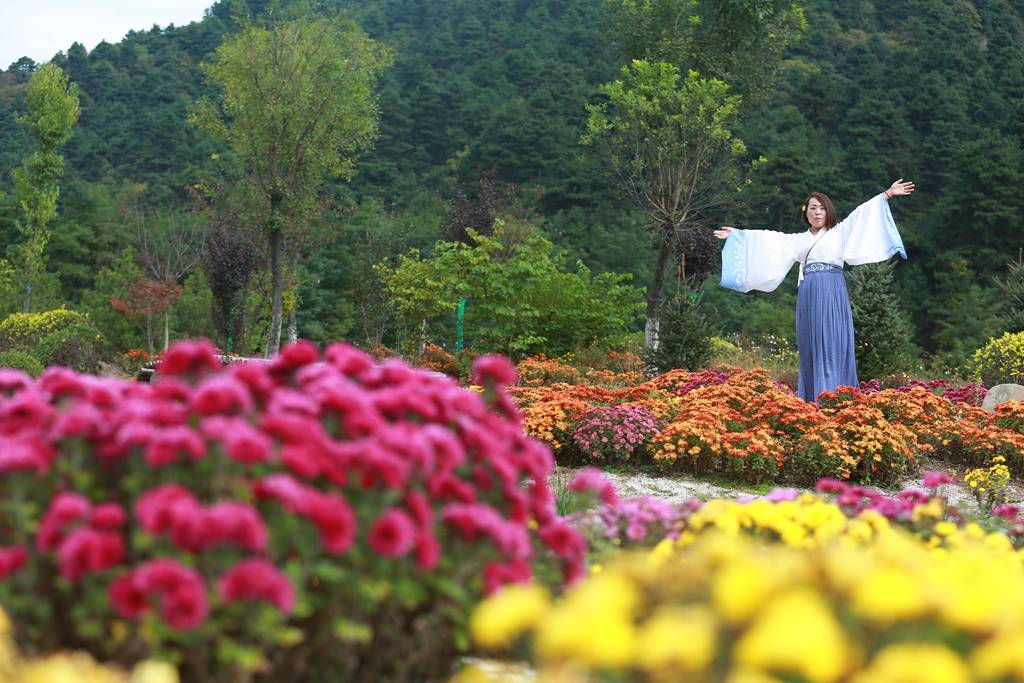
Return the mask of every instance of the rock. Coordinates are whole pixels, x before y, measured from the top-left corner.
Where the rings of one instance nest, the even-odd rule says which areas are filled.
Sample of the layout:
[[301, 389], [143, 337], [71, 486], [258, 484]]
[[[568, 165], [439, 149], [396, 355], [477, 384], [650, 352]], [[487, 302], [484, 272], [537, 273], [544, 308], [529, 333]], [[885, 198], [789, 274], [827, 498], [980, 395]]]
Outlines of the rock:
[[1012, 383], [1006, 383], [997, 385], [989, 389], [981, 407], [988, 412], [994, 412], [996, 405], [1009, 401], [1024, 401], [1024, 386]]

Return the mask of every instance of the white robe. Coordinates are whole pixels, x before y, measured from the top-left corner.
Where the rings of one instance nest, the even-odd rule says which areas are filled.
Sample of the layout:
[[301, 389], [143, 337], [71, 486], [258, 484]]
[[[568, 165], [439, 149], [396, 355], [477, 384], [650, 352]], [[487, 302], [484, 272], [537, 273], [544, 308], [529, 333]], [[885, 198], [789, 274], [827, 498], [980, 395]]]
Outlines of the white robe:
[[802, 233], [790, 234], [775, 231], [732, 229], [722, 252], [722, 286], [742, 292], [754, 290], [769, 292], [777, 288], [795, 263], [801, 264], [799, 278], [802, 282], [804, 263], [827, 263], [842, 267], [844, 263], [858, 265], [883, 261], [898, 253], [906, 260], [907, 254], [883, 192], [862, 204], [840, 223], [816, 236], [808, 230]]

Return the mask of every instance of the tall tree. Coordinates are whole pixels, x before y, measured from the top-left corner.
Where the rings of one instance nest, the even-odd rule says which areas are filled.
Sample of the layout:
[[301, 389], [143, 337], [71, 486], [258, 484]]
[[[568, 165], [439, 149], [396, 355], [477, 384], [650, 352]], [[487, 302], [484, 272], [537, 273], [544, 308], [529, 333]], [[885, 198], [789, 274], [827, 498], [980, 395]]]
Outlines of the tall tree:
[[352, 176], [359, 155], [369, 147], [377, 132], [378, 111], [374, 88], [379, 74], [390, 64], [391, 53], [352, 22], [336, 19], [291, 20], [270, 26], [249, 25], [223, 43], [203, 68], [208, 80], [223, 90], [218, 100], [200, 99], [192, 118], [200, 127], [229, 142], [244, 164], [244, 181], [251, 185], [261, 202], [258, 221], [266, 237], [271, 267], [271, 320], [266, 353], [271, 356], [279, 350], [283, 313], [284, 269], [289, 236], [315, 204], [318, 190], [327, 178]]
[[603, 141], [620, 187], [658, 232], [658, 254], [647, 296], [645, 347], [656, 349], [664, 281], [674, 252], [680, 257], [684, 279], [699, 288], [701, 283], [686, 274], [687, 249], [707, 250], [694, 233], [709, 224], [712, 212], [723, 208], [739, 186], [738, 161], [746, 147], [733, 133], [744, 97], [752, 100], [763, 94], [785, 50], [806, 26], [801, 6], [791, 0], [606, 0], [614, 40], [629, 63], [622, 70], [620, 79], [601, 88], [608, 101], [591, 107], [584, 144]]
[[[621, 78], [601, 88], [608, 101], [590, 107], [590, 119], [582, 143], [603, 146], [619, 184], [658, 235], [658, 255], [647, 297], [645, 347], [656, 349], [663, 289], [672, 258], [686, 232], [709, 227], [714, 211], [721, 209], [739, 184], [734, 158], [745, 151], [744, 143], [732, 134], [741, 98], [730, 94], [728, 85], [717, 79], [703, 79], [693, 70], [683, 79], [674, 64], [636, 60], [622, 69]], [[685, 279], [685, 259], [682, 268]]]
[[80, 113], [77, 87], [57, 65], [48, 62], [29, 78], [27, 94], [27, 111], [18, 117], [18, 121], [28, 132], [33, 142], [33, 151], [10, 173], [14, 184], [14, 195], [24, 216], [15, 223], [24, 240], [13, 248], [14, 261], [24, 289], [23, 311], [29, 312], [31, 308], [32, 285], [45, 266], [44, 251], [50, 236], [50, 224], [57, 213], [57, 202], [64, 173], [64, 158], [56, 152], [69, 138]]

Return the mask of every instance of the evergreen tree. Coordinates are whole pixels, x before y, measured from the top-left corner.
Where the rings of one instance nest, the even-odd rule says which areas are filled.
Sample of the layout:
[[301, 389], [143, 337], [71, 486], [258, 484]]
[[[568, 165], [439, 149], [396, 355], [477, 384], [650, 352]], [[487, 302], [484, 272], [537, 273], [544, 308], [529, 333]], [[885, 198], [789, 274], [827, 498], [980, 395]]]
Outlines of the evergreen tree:
[[1007, 267], [1005, 277], [994, 279], [1002, 294], [1002, 313], [1001, 317], [1004, 325], [1004, 331], [1015, 333], [1024, 331], [1024, 257], [1019, 252], [1018, 259], [1009, 263]]
[[660, 313], [661, 324], [658, 347], [652, 351], [648, 351], [647, 360], [648, 365], [662, 372], [677, 368], [691, 371], [695, 371], [706, 368], [712, 357], [711, 338], [717, 331], [706, 309], [702, 306], [698, 292], [687, 287], [683, 286], [662, 305]]
[[911, 342], [912, 330], [909, 321], [893, 291], [893, 265], [887, 262], [856, 267], [851, 270], [848, 278], [855, 331], [855, 344], [858, 375], [863, 379], [880, 378], [910, 369], [914, 356]]

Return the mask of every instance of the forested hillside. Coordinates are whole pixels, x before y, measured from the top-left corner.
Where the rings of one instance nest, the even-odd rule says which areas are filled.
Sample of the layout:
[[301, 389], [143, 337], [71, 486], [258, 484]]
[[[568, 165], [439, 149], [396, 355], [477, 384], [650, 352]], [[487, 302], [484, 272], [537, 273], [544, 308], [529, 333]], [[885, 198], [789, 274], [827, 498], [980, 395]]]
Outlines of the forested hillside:
[[[811, 189], [829, 192], [843, 213], [902, 177], [915, 180], [919, 190], [894, 208], [911, 259], [895, 268], [898, 292], [914, 323], [917, 344], [929, 354], [945, 354], [954, 363], [1001, 329], [994, 276], [1002, 274], [1024, 244], [1024, 5], [1006, 0], [806, 1], [807, 31], [787, 56], [777, 84], [745, 115], [740, 132], [751, 158], [765, 157], [720, 223], [796, 231], [800, 204]], [[349, 184], [339, 184], [326, 238], [305, 265], [299, 295], [299, 333], [316, 339], [361, 334], [367, 260], [417, 246], [427, 250], [440, 235], [453, 196], [475, 192], [481, 173], [493, 167], [499, 182], [517, 185], [505, 209], [541, 225], [554, 241], [593, 269], [632, 273], [646, 286], [654, 250], [637, 217], [579, 140], [599, 85], [615, 77], [621, 62], [600, 0], [353, 0], [342, 4], [369, 34], [394, 49], [395, 62], [380, 84], [381, 135]], [[124, 281], [130, 232], [123, 219], [126, 204], [157, 209], [191, 206], [185, 186], [217, 175], [231, 159], [188, 121], [188, 107], [205, 89], [198, 66], [236, 26], [226, 3], [217, 3], [203, 22], [130, 34], [117, 45], [102, 44], [88, 53], [76, 43], [54, 59], [80, 87], [82, 116], [65, 150], [69, 169], [48, 251], [52, 296], [93, 311], [94, 317]], [[791, 335], [793, 284], [787, 283], [772, 295], [740, 296], [710, 286], [704, 303], [717, 309], [727, 332]], [[26, 140], [15, 121], [32, 63], [17, 62], [0, 75], [0, 188], [9, 185], [7, 173], [25, 154]], [[199, 275], [186, 282], [186, 296], [174, 313], [178, 333], [204, 333], [194, 313], [210, 305]], [[0, 234], [7, 245], [13, 240], [16, 208], [9, 198], [0, 203]], [[130, 337], [129, 326], [108, 315]]]

